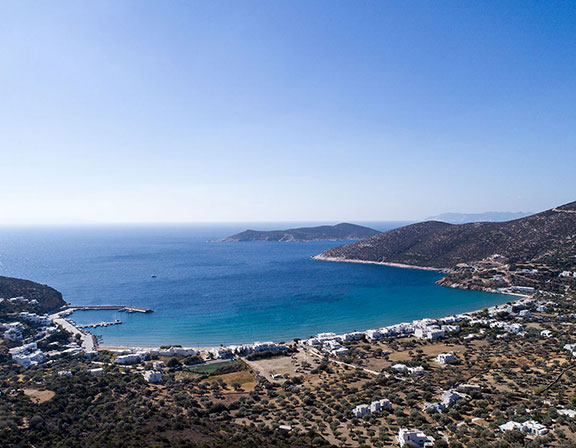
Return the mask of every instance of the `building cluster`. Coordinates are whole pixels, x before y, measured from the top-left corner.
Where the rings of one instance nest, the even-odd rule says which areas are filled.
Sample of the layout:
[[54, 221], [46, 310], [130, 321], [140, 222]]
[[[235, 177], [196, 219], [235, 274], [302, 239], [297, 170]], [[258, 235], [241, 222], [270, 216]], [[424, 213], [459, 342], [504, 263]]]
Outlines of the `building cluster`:
[[208, 353], [215, 358], [229, 358], [235, 355], [243, 356], [266, 351], [284, 351], [289, 349], [288, 345], [284, 343], [264, 342], [255, 342], [251, 344], [226, 346], [216, 347], [208, 351]]
[[20, 296], [16, 297], [15, 297], [7, 299], [0, 299], [0, 303], [4, 302], [6, 300], [11, 303], [14, 304], [23, 304], [38, 305], [38, 301], [35, 299], [28, 299], [24, 297]]
[[466, 395], [453, 389], [449, 390], [443, 391], [440, 402], [436, 402], [430, 403], [429, 402], [425, 403], [423, 408], [426, 412], [430, 410], [437, 413], [441, 413], [445, 410], [453, 406], [462, 399], [466, 398]]
[[15, 321], [10, 323], [0, 324], [0, 329], [3, 330], [3, 338], [12, 341], [21, 341], [23, 338], [23, 331], [25, 330], [25, 326], [20, 322]]
[[19, 316], [21, 320], [36, 324], [43, 326], [49, 326], [53, 325], [53, 320], [46, 315], [37, 315], [37, 314], [25, 311], [20, 313]]
[[352, 411], [353, 417], [361, 418], [369, 414], [374, 412], [378, 412], [384, 409], [392, 409], [392, 403], [387, 399], [382, 399], [380, 400], [374, 401], [369, 404], [362, 404], [355, 407]]
[[[513, 317], [525, 318], [530, 317], [529, 307], [536, 307], [536, 311], [545, 311], [547, 305], [554, 302], [546, 302], [528, 297], [524, 297], [510, 304], [494, 306], [488, 309], [489, 318], [482, 318], [478, 317], [479, 312], [461, 314], [435, 319], [428, 318], [414, 321], [410, 323], [403, 323], [375, 329], [371, 329], [361, 332], [354, 332], [341, 334], [329, 333], [322, 333], [299, 342], [303, 345], [317, 349], [331, 355], [341, 356], [346, 354], [348, 350], [343, 344], [363, 339], [371, 341], [387, 338], [397, 338], [414, 336], [422, 339], [435, 340], [446, 337], [447, 335], [460, 333], [462, 323], [471, 326], [478, 325], [503, 330], [506, 334], [523, 335], [524, 326], [517, 322], [509, 322], [496, 319], [499, 315], [506, 314]], [[528, 294], [534, 292], [533, 288], [513, 286], [511, 292]], [[466, 335], [463, 339], [468, 340], [480, 338], [484, 336], [485, 331], [481, 329], [478, 333]]]
[[576, 278], [576, 271], [573, 272], [569, 271], [564, 271], [559, 274], [559, 277], [566, 278], [568, 278], [572, 277]]
[[504, 424], [499, 426], [500, 432], [506, 432], [510, 431], [517, 430], [525, 434], [530, 435], [539, 436], [544, 435], [549, 432], [549, 429], [544, 425], [538, 422], [532, 420], [528, 420], [523, 423], [519, 423], [514, 421], [510, 421]]
[[400, 447], [405, 447], [403, 446], [418, 448], [426, 448], [433, 447], [435, 443], [435, 439], [431, 436], [427, 436], [426, 434], [419, 430], [413, 429], [401, 428], [396, 438], [400, 445]]
[[36, 342], [32, 342], [27, 344], [17, 347], [10, 349], [9, 352], [13, 360], [20, 365], [26, 368], [42, 363], [46, 359], [46, 355], [38, 349]]
[[136, 364], [141, 362], [149, 358], [149, 353], [146, 351], [136, 351], [134, 352], [121, 355], [117, 356], [114, 361], [117, 364], [123, 365]]
[[397, 372], [402, 373], [406, 373], [410, 375], [422, 375], [425, 373], [425, 369], [422, 366], [410, 367], [406, 365], [401, 363], [398, 363], [391, 366], [391, 369]]

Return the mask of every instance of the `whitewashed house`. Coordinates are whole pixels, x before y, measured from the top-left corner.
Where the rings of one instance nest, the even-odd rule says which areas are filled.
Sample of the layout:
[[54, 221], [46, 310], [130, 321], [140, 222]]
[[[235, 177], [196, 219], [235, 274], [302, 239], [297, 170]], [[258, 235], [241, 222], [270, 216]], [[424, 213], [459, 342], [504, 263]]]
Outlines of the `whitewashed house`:
[[356, 406], [352, 411], [352, 415], [353, 413], [354, 417], [361, 418], [370, 413], [371, 412], [370, 407], [369, 405], [364, 404]]
[[423, 448], [428, 448], [434, 446], [435, 439], [430, 436], [426, 436], [426, 434], [419, 430], [409, 429], [405, 428], [401, 428], [398, 433], [397, 437], [396, 437], [401, 447], [408, 446], [406, 447]]
[[156, 371], [147, 371], [143, 372], [144, 379], [148, 382], [153, 383], [161, 383], [163, 379], [162, 375], [160, 372]]
[[441, 364], [449, 364], [454, 363], [458, 361], [458, 359], [454, 353], [452, 352], [448, 352], [450, 353], [442, 353], [438, 354], [435, 361]]

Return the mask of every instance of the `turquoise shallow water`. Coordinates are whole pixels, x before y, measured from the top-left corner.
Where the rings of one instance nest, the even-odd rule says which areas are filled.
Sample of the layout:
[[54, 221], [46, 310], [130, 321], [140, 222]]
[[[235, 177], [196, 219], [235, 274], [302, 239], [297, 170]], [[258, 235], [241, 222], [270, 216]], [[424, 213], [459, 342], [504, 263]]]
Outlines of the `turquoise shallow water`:
[[[341, 332], [367, 329], [425, 317], [435, 317], [478, 309], [507, 301], [506, 297], [486, 293], [456, 290], [434, 285], [441, 276], [434, 272], [369, 265], [313, 261], [310, 257], [341, 242], [282, 243], [266, 242], [234, 243], [216, 243], [211, 241], [247, 228], [242, 224], [222, 226], [135, 226], [2, 229], [4, 236], [0, 245], [0, 274], [32, 279], [56, 287], [72, 305], [123, 304], [155, 309], [153, 314], [132, 314], [110, 311], [88, 311], [75, 313], [73, 317], [79, 324], [121, 319], [122, 325], [95, 329], [94, 333], [102, 335], [105, 345], [126, 345], [155, 346], [172, 343], [194, 346], [207, 346], [268, 340], [289, 340], [325, 331]], [[376, 228], [384, 230], [394, 227], [394, 223], [380, 223]]]

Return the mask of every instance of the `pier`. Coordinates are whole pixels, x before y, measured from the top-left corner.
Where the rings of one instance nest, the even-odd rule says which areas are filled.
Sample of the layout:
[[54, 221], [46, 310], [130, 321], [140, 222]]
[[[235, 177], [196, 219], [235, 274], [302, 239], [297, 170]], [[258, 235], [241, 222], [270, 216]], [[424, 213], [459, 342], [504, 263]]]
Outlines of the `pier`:
[[66, 309], [73, 311], [98, 310], [116, 310], [122, 312], [126, 312], [131, 313], [135, 312], [146, 313], [150, 313], [154, 311], [151, 309], [142, 308], [130, 306], [116, 305], [95, 305], [93, 306], [71, 306]]
[[77, 325], [76, 324], [77, 328], [83, 329], [90, 328], [104, 327], [122, 324], [122, 321], [118, 320], [116, 320], [112, 322], [102, 322], [91, 324], [81, 325]]

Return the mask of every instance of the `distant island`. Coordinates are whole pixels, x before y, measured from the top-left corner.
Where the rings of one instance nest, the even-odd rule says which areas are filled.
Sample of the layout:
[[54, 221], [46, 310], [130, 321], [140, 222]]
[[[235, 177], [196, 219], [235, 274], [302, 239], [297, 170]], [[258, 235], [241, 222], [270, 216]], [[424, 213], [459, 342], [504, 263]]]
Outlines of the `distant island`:
[[363, 226], [347, 223], [341, 223], [333, 226], [328, 225], [312, 227], [306, 227], [283, 230], [265, 231], [249, 230], [218, 240], [222, 242], [267, 241], [292, 242], [299, 242], [329, 240], [358, 240], [370, 237], [379, 234], [379, 231]]
[[525, 217], [534, 214], [531, 212], [485, 212], [483, 213], [444, 213], [439, 215], [428, 217], [426, 221], [439, 221], [454, 224], [461, 224], [475, 222], [504, 222]]

